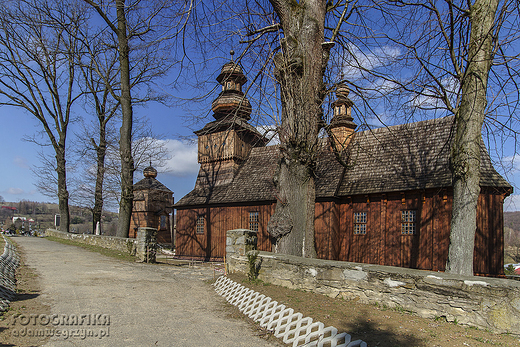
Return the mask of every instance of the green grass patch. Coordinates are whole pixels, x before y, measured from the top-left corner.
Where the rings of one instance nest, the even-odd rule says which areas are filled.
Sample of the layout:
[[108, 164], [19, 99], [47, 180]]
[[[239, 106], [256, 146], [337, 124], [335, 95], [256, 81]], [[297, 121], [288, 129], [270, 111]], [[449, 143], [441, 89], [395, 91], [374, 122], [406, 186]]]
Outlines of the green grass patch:
[[136, 257], [129, 254], [125, 252], [109, 249], [98, 246], [81, 243], [76, 241], [58, 238], [56, 237], [48, 236], [44, 238], [51, 241], [58, 242], [63, 244], [70, 245], [80, 247], [84, 249], [117, 259], [127, 261], [132, 261], [132, 262], [136, 261]]

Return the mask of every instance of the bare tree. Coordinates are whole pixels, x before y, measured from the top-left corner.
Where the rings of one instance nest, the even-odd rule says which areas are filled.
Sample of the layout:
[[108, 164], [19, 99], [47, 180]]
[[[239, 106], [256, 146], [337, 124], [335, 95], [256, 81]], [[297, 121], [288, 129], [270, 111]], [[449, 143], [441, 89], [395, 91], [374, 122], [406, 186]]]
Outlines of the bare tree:
[[115, 0], [116, 11], [115, 20], [110, 19], [103, 2], [96, 3], [90, 0], [84, 0], [95, 9], [104, 21], [107, 26], [117, 35], [118, 41], [118, 46], [120, 70], [120, 78], [121, 90], [120, 95], [114, 95], [117, 101], [121, 104], [122, 112], [122, 124], [120, 130], [121, 178], [121, 200], [119, 210], [119, 220], [118, 229], [116, 235], [120, 237], [128, 237], [131, 219], [133, 199], [133, 178], [134, 164], [131, 152], [131, 138], [133, 118], [133, 113], [131, 93], [130, 72], [130, 61], [129, 37], [127, 29], [126, 9], [124, 0]]
[[[133, 192], [133, 173], [135, 169], [135, 163], [132, 154], [132, 139], [133, 107], [136, 103], [161, 99], [161, 96], [148, 94], [139, 96], [138, 98], [132, 97], [136, 89], [143, 89], [150, 93], [150, 89], [139, 87], [139, 85], [152, 84], [154, 79], [166, 73], [172, 65], [167, 58], [160, 55], [169, 44], [169, 40], [176, 35], [171, 21], [166, 24], [161, 21], [163, 12], [170, 10], [174, 3], [169, 1], [135, 1], [115, 0], [114, 4], [109, 1], [103, 1], [83, 0], [97, 12], [111, 32], [116, 36], [117, 48], [119, 83], [119, 90], [115, 89], [112, 84], [104, 80], [113, 98], [117, 101], [121, 108], [122, 119], [119, 140], [119, 147], [121, 162], [121, 189], [119, 209], [119, 220], [117, 236], [128, 237], [132, 210]], [[171, 17], [182, 16], [182, 12], [171, 15], [174, 11], [169, 11]]]
[[[30, 168], [36, 180], [35, 185], [40, 193], [51, 198], [55, 198], [58, 194], [58, 182], [57, 173], [55, 169], [56, 165], [55, 162], [55, 158], [51, 155], [47, 153], [43, 149], [38, 152], [39, 161], [39, 165], [34, 165]], [[68, 183], [68, 177], [67, 180]]]
[[[119, 109], [120, 103], [113, 98], [112, 93], [117, 90], [118, 74], [117, 54], [113, 48], [111, 35], [103, 35], [103, 31], [92, 34], [85, 32], [81, 37], [84, 49], [87, 53], [84, 60], [77, 61], [81, 74], [81, 80], [80, 84], [85, 93], [85, 106], [96, 114], [97, 126], [94, 127], [95, 131], [91, 131], [88, 127], [84, 127], [82, 134], [84, 146], [78, 148], [81, 159], [87, 157], [92, 150], [95, 154], [94, 162], [96, 162], [94, 190], [90, 186], [92, 168], [90, 164], [86, 169], [87, 174], [87, 182], [83, 182], [79, 190], [82, 201], [80, 205], [88, 205], [91, 210], [93, 230], [95, 230], [97, 223], [101, 221], [104, 203], [105, 160], [110, 139], [117, 139], [113, 135], [109, 137], [109, 133], [113, 133], [109, 127], [109, 122], [116, 116]], [[93, 200], [93, 204], [89, 203]]]
[[[428, 118], [454, 114], [454, 131], [451, 156], [454, 195], [447, 272], [466, 275], [473, 275], [473, 253], [477, 215], [477, 202], [480, 191], [480, 163], [483, 130], [488, 133], [488, 145], [495, 145], [507, 136], [518, 137], [516, 111], [518, 104], [518, 53], [514, 48], [513, 42], [518, 42], [518, 29], [519, 21], [518, 4], [514, 1], [478, 0], [471, 2], [449, 0], [440, 2], [432, 1], [421, 2], [409, 1], [374, 1], [374, 7], [381, 11], [374, 16], [380, 22], [369, 24], [378, 35], [378, 44], [394, 51], [392, 68], [400, 74], [393, 73], [384, 67], [367, 72], [392, 86], [385, 97], [393, 100], [395, 108], [411, 118], [420, 114]], [[501, 139], [493, 143], [493, 138]]]
[[314, 221], [315, 187], [313, 168], [317, 159], [318, 136], [323, 112], [321, 108], [325, 94], [323, 75], [327, 65], [331, 44], [325, 43], [325, 19], [327, 12], [327, 1], [308, 1], [296, 4], [290, 1], [274, 1], [270, 1], [280, 21], [280, 27], [283, 32], [280, 51], [275, 57], [276, 79], [280, 86], [280, 91], [282, 111], [281, 124], [279, 131], [282, 155], [275, 183], [277, 188], [277, 203], [275, 213], [271, 218], [269, 231], [276, 240], [276, 252], [316, 258], [314, 243]]
[[85, 24], [87, 19], [83, 10], [73, 4], [50, 3], [44, 0], [14, 1], [0, 11], [0, 94], [2, 98], [0, 105], [23, 108], [41, 122], [46, 139], [44, 144], [50, 144], [54, 150], [58, 197], [61, 217], [61, 230], [69, 231], [69, 209], [68, 205], [69, 195], [67, 188], [66, 169], [66, 143], [68, 127], [71, 121], [72, 106], [81, 94], [76, 88], [75, 61], [79, 53], [77, 39], [69, 33], [78, 31], [81, 26]]
[[71, 201], [76, 205], [88, 208], [92, 214], [92, 230], [95, 230], [97, 223], [101, 221], [103, 210], [107, 209], [110, 210], [115, 208], [117, 204], [111, 199], [107, 198], [106, 167], [106, 157], [113, 140], [117, 141], [116, 131], [108, 123], [111, 117], [105, 113], [97, 113], [97, 123], [91, 127], [85, 126], [82, 131], [78, 136], [78, 143], [83, 145], [76, 146], [78, 173], [75, 177], [74, 181], [75, 185], [74, 189], [71, 193]]
[[480, 148], [482, 128], [486, 113], [488, 76], [493, 62], [495, 34], [495, 19], [499, 2], [498, 0], [477, 0], [465, 10], [469, 13], [469, 22], [470, 32], [467, 44], [467, 57], [465, 66], [456, 66], [458, 80], [461, 86], [460, 103], [454, 111], [456, 126], [455, 140], [452, 149], [452, 170], [454, 178], [454, 197], [450, 236], [450, 244], [446, 268], [447, 272], [465, 275], [473, 275], [473, 254], [477, 217], [477, 203], [480, 192]]
[[[83, 46], [86, 53], [78, 63], [82, 78], [80, 83], [85, 93], [85, 106], [96, 114], [97, 122], [97, 134], [89, 135], [85, 142], [89, 144], [82, 149], [95, 151], [97, 166], [96, 183], [94, 193], [93, 222], [94, 226], [100, 221], [104, 198], [104, 191], [112, 192], [112, 187], [108, 190], [104, 189], [105, 158], [110, 147], [120, 149], [115, 144], [120, 138], [113, 133], [109, 136], [109, 123], [120, 121], [121, 103], [121, 84], [120, 61], [117, 47], [119, 39], [115, 32], [106, 30], [106, 26], [98, 26], [80, 33]], [[159, 22], [155, 21], [146, 24], [141, 33], [136, 33], [136, 28], [131, 26], [129, 30], [129, 40], [135, 35], [141, 35], [140, 40], [147, 43], [134, 42], [131, 47], [131, 53], [135, 58], [129, 61], [131, 74], [130, 79], [130, 86], [132, 90], [132, 105], [143, 105], [152, 101], [161, 102], [165, 99], [163, 93], [156, 92], [156, 81], [167, 73], [171, 65], [169, 55], [165, 50], [168, 46], [168, 38], [163, 35], [157, 37], [149, 35], [143, 36], [147, 31], [158, 32]], [[143, 8], [130, 4], [128, 10], [130, 18], [136, 11], [139, 24], [142, 17]], [[133, 132], [133, 138], [144, 136], [140, 128]], [[152, 13], [167, 9], [165, 5], [157, 7]], [[134, 153], [139, 153], [139, 149], [131, 149]], [[120, 193], [111, 196], [120, 197]], [[87, 130], [84, 135], [93, 131]], [[141, 123], [138, 119], [135, 123]], [[115, 114], [119, 116], [114, 119]]]
[[[78, 147], [83, 150], [79, 153], [79, 162], [84, 163], [77, 169], [81, 172], [77, 178], [70, 199], [79, 206], [86, 207], [94, 213], [94, 209], [98, 206], [99, 179], [99, 165], [97, 145], [90, 134], [99, 131], [98, 124], [89, 128], [85, 128], [79, 138], [79, 142], [85, 145]], [[120, 203], [120, 189], [121, 183], [120, 178], [121, 166], [117, 132], [113, 126], [108, 126], [106, 130], [104, 156], [103, 160], [101, 194], [104, 207], [100, 211], [100, 217], [104, 209], [113, 209]], [[145, 119], [134, 120], [132, 150], [132, 155], [135, 160], [135, 170], [142, 170], [152, 162], [155, 167], [160, 169], [168, 158], [168, 152], [159, 136], [153, 133], [149, 122]], [[100, 220], [93, 221], [93, 231]]]

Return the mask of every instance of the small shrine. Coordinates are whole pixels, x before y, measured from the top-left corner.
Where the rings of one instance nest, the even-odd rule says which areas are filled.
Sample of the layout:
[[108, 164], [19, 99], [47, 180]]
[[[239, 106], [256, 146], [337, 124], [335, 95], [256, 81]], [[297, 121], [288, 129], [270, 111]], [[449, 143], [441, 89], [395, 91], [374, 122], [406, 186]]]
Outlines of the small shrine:
[[149, 227], [158, 229], [157, 238], [158, 243], [172, 243], [172, 231], [171, 227], [170, 216], [173, 211], [173, 202], [174, 204], [173, 192], [156, 179], [157, 175], [157, 170], [152, 167], [150, 162], [150, 166], [143, 170], [144, 178], [138, 182], [134, 184], [133, 189], [134, 196], [132, 216], [129, 233], [129, 238], [135, 238], [139, 227]]

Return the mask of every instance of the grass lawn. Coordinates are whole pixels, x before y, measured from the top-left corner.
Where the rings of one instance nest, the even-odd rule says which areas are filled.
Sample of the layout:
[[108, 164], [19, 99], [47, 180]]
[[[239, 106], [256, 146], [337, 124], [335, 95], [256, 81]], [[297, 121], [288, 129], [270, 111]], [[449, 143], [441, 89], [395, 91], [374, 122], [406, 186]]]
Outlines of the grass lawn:
[[107, 256], [126, 261], [132, 261], [132, 262], [136, 261], [136, 257], [125, 252], [104, 248], [99, 246], [84, 244], [76, 241], [63, 239], [54, 237], [48, 236], [46, 239], [64, 244], [69, 245], [80, 247], [90, 251], [98, 253]]

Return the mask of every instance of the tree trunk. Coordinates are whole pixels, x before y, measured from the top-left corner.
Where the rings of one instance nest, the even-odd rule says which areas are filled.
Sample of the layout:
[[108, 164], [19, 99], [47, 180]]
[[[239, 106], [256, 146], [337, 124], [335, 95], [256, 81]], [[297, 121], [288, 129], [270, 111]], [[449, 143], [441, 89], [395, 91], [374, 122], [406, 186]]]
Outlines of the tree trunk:
[[103, 188], [105, 168], [106, 145], [106, 124], [103, 117], [100, 121], [99, 145], [95, 146], [96, 150], [97, 160], [97, 168], [95, 190], [95, 197], [94, 206], [92, 210], [93, 220], [93, 233], [95, 233], [97, 224], [98, 222], [101, 223], [101, 219], [103, 207]]
[[296, 160], [292, 160], [285, 158], [280, 162], [278, 187], [279, 195], [279, 199], [276, 206], [273, 222], [278, 218], [284, 218], [283, 224], [291, 226], [284, 232], [282, 231], [277, 237], [275, 245], [275, 252], [280, 253], [308, 257], [316, 257], [314, 242], [314, 217], [315, 191], [314, 180], [307, 166], [300, 163]]
[[68, 202], [69, 198], [69, 194], [67, 189], [66, 174], [65, 146], [65, 141], [66, 140], [62, 139], [55, 148], [56, 157], [56, 168], [58, 183], [58, 197], [60, 216], [60, 223], [59, 230], [66, 232], [69, 232], [70, 223], [69, 204]]
[[461, 103], [455, 115], [456, 129], [455, 138], [452, 150], [452, 169], [454, 181], [453, 185], [454, 193], [449, 252], [446, 267], [446, 272], [469, 276], [473, 275], [473, 260], [477, 213], [477, 203], [480, 192], [480, 154], [481, 134], [487, 103], [486, 95], [488, 76], [493, 56], [492, 52], [493, 44], [492, 40], [494, 21], [498, 5], [498, 0], [478, 0], [471, 6], [470, 13], [471, 32], [468, 50], [468, 61], [465, 73], [461, 80]]
[[328, 59], [323, 59], [325, 55], [322, 46], [324, 39], [324, 25], [326, 10], [326, 2], [318, 0], [296, 3], [292, 1], [270, 1], [280, 19], [280, 23], [284, 33], [282, 41], [282, 52], [275, 57], [276, 77], [280, 85], [282, 109], [282, 120], [279, 132], [282, 153], [276, 183], [278, 194], [278, 200], [275, 212], [269, 224], [269, 231], [275, 239], [275, 252], [308, 257], [316, 257], [314, 238], [315, 194], [314, 170], [318, 148], [318, 136], [322, 115], [321, 105], [324, 97], [323, 72]]
[[129, 52], [125, 13], [125, 0], [116, 0], [118, 32], [119, 54], [121, 73], [121, 96], [120, 98], [122, 110], [122, 124], [120, 130], [121, 180], [121, 198], [120, 203], [118, 227], [116, 235], [119, 237], [128, 237], [131, 219], [133, 200], [133, 180], [134, 164], [131, 151], [132, 139], [132, 130], [133, 116], [132, 103], [130, 89], [130, 77]]

